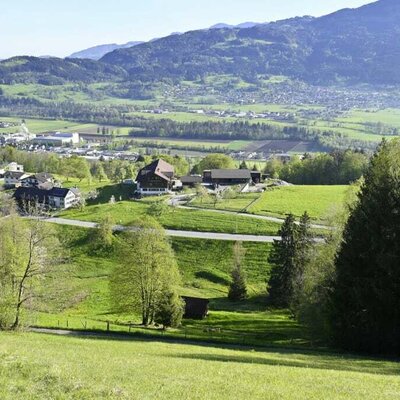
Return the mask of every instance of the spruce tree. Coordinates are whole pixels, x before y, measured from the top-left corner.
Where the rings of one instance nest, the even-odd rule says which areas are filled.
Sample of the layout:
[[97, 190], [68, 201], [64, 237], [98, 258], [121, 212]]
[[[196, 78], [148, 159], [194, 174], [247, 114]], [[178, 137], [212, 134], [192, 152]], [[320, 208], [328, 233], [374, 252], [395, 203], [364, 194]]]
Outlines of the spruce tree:
[[230, 285], [228, 296], [229, 300], [234, 301], [242, 301], [247, 298], [247, 294], [246, 277], [242, 267], [242, 262], [245, 251], [243, 247], [241, 242], [236, 242], [234, 248], [234, 254], [233, 259], [234, 265], [231, 274], [232, 281]]
[[332, 326], [336, 343], [344, 349], [400, 355], [400, 140], [394, 140], [389, 143], [384, 141], [373, 158], [358, 196], [344, 231], [343, 241], [336, 260], [336, 280], [333, 298]]
[[296, 245], [297, 235], [297, 227], [295, 223], [295, 217], [290, 213], [286, 218], [278, 233], [282, 240], [274, 240], [273, 247], [268, 259], [269, 263], [272, 264], [271, 274], [269, 282], [269, 297], [272, 304], [282, 307], [288, 307], [290, 304], [293, 292], [292, 279], [295, 268]]

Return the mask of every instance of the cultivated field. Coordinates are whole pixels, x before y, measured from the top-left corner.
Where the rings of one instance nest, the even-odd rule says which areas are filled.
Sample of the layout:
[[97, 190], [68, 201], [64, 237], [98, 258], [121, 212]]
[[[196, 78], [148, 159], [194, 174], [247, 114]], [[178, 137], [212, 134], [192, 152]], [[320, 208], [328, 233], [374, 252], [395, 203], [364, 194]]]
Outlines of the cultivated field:
[[339, 400], [386, 400], [397, 399], [400, 394], [399, 363], [324, 353], [264, 350], [254, 351], [249, 349], [210, 347], [188, 344], [150, 342], [141, 340], [127, 341], [49, 336], [36, 334], [9, 334], [1, 333], [0, 338], [0, 397], [5, 400], [80, 399], [178, 399], [205, 400], [236, 399], [271, 400], [299, 399], [318, 400], [322, 399]]

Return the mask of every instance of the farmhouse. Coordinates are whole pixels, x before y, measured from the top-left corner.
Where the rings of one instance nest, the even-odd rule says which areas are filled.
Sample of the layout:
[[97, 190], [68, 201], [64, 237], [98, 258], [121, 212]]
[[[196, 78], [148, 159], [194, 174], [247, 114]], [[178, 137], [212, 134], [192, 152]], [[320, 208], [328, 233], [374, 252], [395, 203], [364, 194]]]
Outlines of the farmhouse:
[[72, 207], [77, 204], [80, 198], [80, 194], [77, 189], [55, 188], [48, 190], [35, 187], [18, 187], [13, 196], [22, 208], [26, 203], [38, 205], [55, 209], [67, 209]]
[[207, 299], [191, 297], [183, 296], [182, 298], [185, 303], [185, 307], [184, 318], [189, 319], [204, 319], [208, 314], [208, 310], [209, 300]]
[[137, 181], [137, 193], [144, 195], [157, 195], [164, 194], [170, 192], [173, 186], [174, 182], [174, 167], [163, 160], [159, 159], [146, 166], [139, 171], [136, 181]]
[[203, 182], [209, 184], [216, 186], [223, 185], [221, 186], [238, 185], [247, 184], [251, 183], [252, 179], [251, 175], [251, 171], [246, 169], [214, 169], [212, 170], [205, 170], [203, 173]]
[[29, 176], [29, 174], [27, 174], [21, 171], [6, 171], [4, 175], [4, 186], [7, 188], [13, 188], [18, 187], [20, 186], [23, 179]]
[[48, 173], [39, 173], [37, 174], [31, 175], [21, 179], [21, 186], [26, 187], [36, 187], [40, 188], [49, 187], [49, 185], [54, 185], [55, 181], [52, 175]]

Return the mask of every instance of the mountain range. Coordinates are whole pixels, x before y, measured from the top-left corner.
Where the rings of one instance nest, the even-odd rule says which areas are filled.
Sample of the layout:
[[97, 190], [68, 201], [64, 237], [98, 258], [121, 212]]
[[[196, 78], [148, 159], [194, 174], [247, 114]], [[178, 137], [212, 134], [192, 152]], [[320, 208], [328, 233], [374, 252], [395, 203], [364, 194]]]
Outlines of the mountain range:
[[118, 48], [104, 55], [99, 61], [71, 59], [40, 59], [32, 57], [19, 57], [0, 62], [0, 83], [21, 82], [29, 78], [29, 83], [41, 80], [74, 81], [99, 81], [108, 79], [149, 82], [171, 79], [175, 82], [202, 78], [208, 75], [233, 75], [252, 82], [260, 75], [283, 75], [312, 84], [333, 85], [375, 84], [400, 85], [400, 4], [400, 0], [381, 0], [355, 9], [344, 9], [329, 15], [317, 18], [306, 16], [262, 24], [246, 23], [245, 27], [235, 27], [218, 24], [211, 29], [191, 31], [183, 34], [177, 34], [124, 48]]
[[99, 45], [83, 50], [71, 54], [68, 58], [76, 58], [85, 59], [98, 60], [104, 56], [104, 55], [117, 49], [122, 49], [132, 47], [143, 43], [145, 42], [139, 41], [131, 41], [124, 44], [107, 44]]

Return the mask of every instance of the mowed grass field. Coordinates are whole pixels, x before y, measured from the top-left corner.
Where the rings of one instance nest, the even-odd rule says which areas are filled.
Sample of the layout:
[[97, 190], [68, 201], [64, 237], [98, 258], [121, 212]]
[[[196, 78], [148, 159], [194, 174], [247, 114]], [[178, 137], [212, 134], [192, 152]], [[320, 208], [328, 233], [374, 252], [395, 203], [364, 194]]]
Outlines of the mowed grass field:
[[290, 213], [294, 214], [296, 217], [300, 217], [305, 211], [314, 219], [323, 219], [336, 209], [342, 205], [345, 199], [348, 186], [285, 186], [287, 187], [272, 188], [263, 193], [259, 199], [249, 207], [248, 212], [263, 215], [277, 215], [284, 216]]
[[90, 400], [105, 399], [133, 399], [220, 400], [224, 399], [283, 400], [305, 399], [310, 400], [394, 400], [400, 397], [400, 367], [398, 363], [357, 357], [322, 353], [266, 350], [254, 352], [250, 349], [211, 347], [189, 344], [141, 341], [108, 340], [99, 338], [60, 337], [30, 333], [20, 334], [0, 333], [0, 398], [5, 400], [80, 399]]
[[300, 186], [294, 185], [288, 186], [269, 188], [263, 193], [251, 193], [239, 194], [234, 198], [221, 200], [214, 205], [213, 200], [202, 201], [199, 199], [194, 199], [190, 204], [196, 207], [248, 213], [259, 215], [283, 217], [290, 213], [294, 214], [296, 217], [300, 217], [306, 210], [313, 220], [322, 220], [329, 216], [331, 212], [340, 207], [344, 202], [349, 186]]

